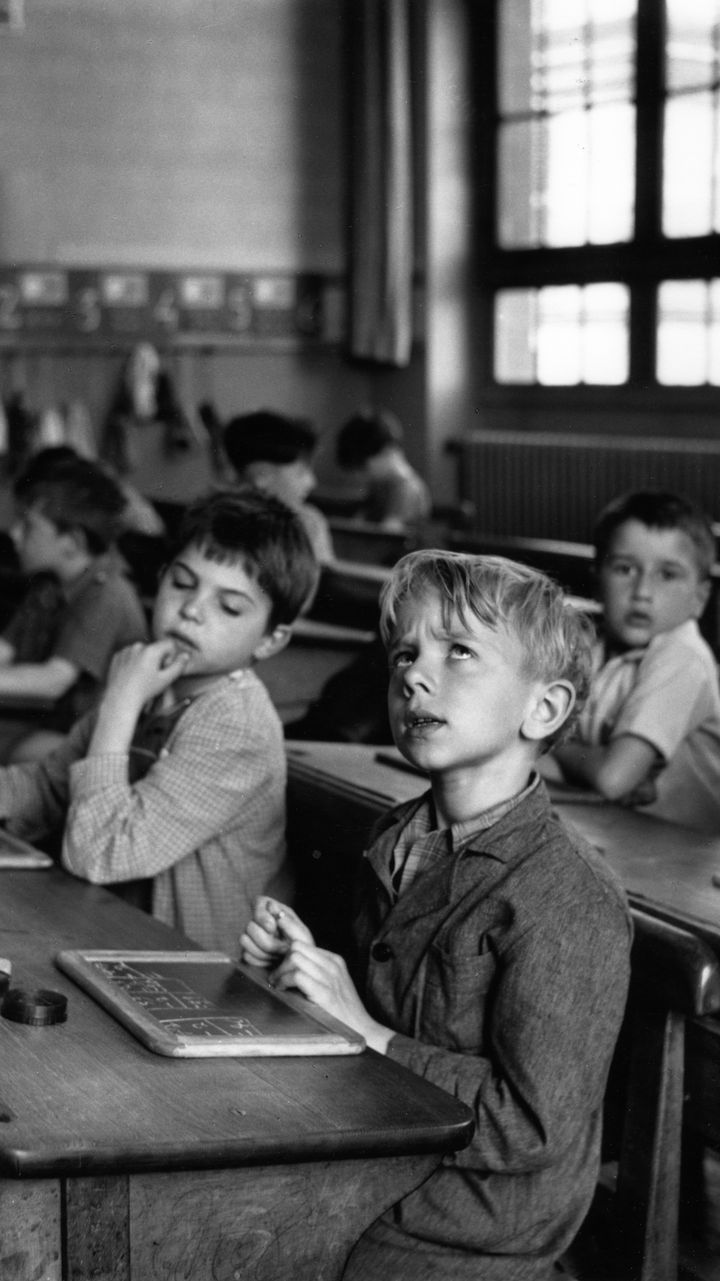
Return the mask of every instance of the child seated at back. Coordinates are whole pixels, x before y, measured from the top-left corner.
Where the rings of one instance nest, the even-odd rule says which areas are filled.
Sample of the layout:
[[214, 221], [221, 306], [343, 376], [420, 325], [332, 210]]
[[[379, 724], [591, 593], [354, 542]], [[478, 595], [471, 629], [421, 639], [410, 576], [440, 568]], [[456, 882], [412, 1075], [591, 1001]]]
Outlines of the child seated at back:
[[402, 427], [398, 418], [387, 410], [362, 411], [349, 419], [340, 429], [336, 443], [336, 459], [341, 469], [359, 472], [364, 478], [367, 488], [361, 515], [363, 519], [389, 530], [410, 530], [422, 525], [431, 516], [432, 500], [428, 486], [411, 466], [404, 452]]
[[274, 495], [296, 511], [303, 523], [318, 561], [322, 565], [332, 561], [334, 552], [328, 522], [318, 508], [306, 501], [316, 482], [312, 462], [317, 437], [309, 423], [267, 410], [262, 410], [237, 416], [229, 421], [223, 431], [223, 447], [240, 483], [250, 483]]
[[14, 483], [15, 517], [11, 532], [22, 571], [32, 578], [26, 595], [0, 637], [0, 697], [43, 696], [56, 702], [56, 709], [47, 716], [44, 728], [33, 732], [21, 721], [2, 724], [5, 759], [37, 759], [59, 743], [66, 731], [95, 701], [116, 650], [147, 636], [147, 625], [139, 596], [120, 568], [115, 550], [116, 537], [122, 529], [125, 500], [119, 487], [100, 466], [71, 453], [56, 457], [53, 451], [42, 451], [29, 461]]
[[96, 884], [119, 885], [149, 879], [147, 903], [154, 915], [208, 949], [235, 949], [238, 918], [248, 920], [255, 895], [288, 883], [284, 864], [285, 820], [285, 757], [281, 723], [254, 665], [279, 652], [289, 641], [292, 624], [316, 582], [317, 566], [300, 520], [283, 504], [253, 487], [201, 499], [186, 512], [175, 551], [161, 579], [152, 617], [153, 642], [133, 644], [115, 656], [99, 706], [73, 727], [64, 744], [43, 761], [0, 769], [0, 816], [16, 834], [35, 842], [64, 825], [61, 863], [71, 872]]
[[629, 967], [630, 921], [623, 893], [602, 857], [557, 817], [536, 771], [537, 758], [562, 732], [587, 691], [591, 646], [586, 626], [555, 584], [538, 572], [499, 558], [426, 551], [406, 555], [395, 567], [381, 597], [381, 627], [390, 662], [389, 713], [395, 741], [404, 757], [429, 776], [430, 791], [380, 819], [364, 862], [352, 963], [320, 948], [293, 910], [263, 895], [241, 940], [242, 955], [249, 963], [273, 968], [270, 982], [282, 989], [296, 989], [364, 1036], [368, 1045], [429, 1079], [471, 1106], [477, 1119], [474, 1139], [467, 1149], [446, 1159], [424, 1184], [371, 1226], [350, 1257], [343, 1281], [415, 1281], [419, 1278], [471, 1281], [544, 1281], [574, 1236], [593, 1196], [598, 1169], [604, 1087], [625, 1001]]
[[602, 631], [595, 648], [594, 673], [589, 697], [572, 740], [555, 749], [554, 758], [567, 782], [589, 785], [608, 799], [640, 807], [644, 812], [715, 835], [720, 834], [720, 695], [715, 657], [699, 633], [698, 623], [708, 599], [716, 543], [705, 514], [681, 495], [639, 490], [619, 497], [600, 513], [594, 535], [599, 596], [603, 608]]

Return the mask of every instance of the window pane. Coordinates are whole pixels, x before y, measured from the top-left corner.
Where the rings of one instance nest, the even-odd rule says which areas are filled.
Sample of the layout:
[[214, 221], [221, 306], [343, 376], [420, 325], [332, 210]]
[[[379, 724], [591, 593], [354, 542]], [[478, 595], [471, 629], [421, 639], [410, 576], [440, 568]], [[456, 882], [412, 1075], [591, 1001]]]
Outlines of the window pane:
[[720, 209], [718, 203], [718, 142], [719, 104], [717, 92], [699, 92], [670, 99], [665, 110], [664, 150], [663, 230], [667, 236], [676, 237], [707, 234], [720, 229]]
[[498, 293], [495, 306], [495, 379], [501, 383], [539, 383], [543, 385], [575, 385], [580, 383], [611, 385], [626, 382], [628, 375], [628, 290], [615, 282], [594, 285], [549, 287], [537, 290], [507, 290]]
[[504, 0], [500, 7], [499, 91], [501, 115], [499, 130], [499, 244], [509, 248], [612, 243], [630, 238], [633, 226], [635, 109], [633, 104], [636, 0]]
[[666, 53], [667, 61], [666, 79], [670, 93], [679, 89], [710, 87], [717, 81], [720, 56], [720, 0], [666, 0], [668, 41]]
[[534, 335], [537, 328], [537, 307], [535, 290], [506, 290], [498, 294], [495, 301], [495, 367], [494, 374], [496, 381], [501, 383], [530, 384], [535, 381]]
[[658, 291], [657, 380], [664, 385], [696, 386], [703, 384], [720, 385], [720, 279], [709, 281], [695, 280], [662, 282]]

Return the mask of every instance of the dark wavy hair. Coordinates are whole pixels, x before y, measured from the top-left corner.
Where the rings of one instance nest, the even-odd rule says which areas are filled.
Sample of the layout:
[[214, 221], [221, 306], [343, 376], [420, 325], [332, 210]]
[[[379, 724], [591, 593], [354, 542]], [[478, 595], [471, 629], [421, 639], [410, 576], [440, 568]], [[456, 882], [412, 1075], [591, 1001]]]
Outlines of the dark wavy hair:
[[223, 563], [241, 563], [271, 600], [270, 630], [279, 625], [292, 623], [311, 599], [317, 587], [319, 567], [301, 519], [285, 503], [253, 486], [242, 486], [227, 490], [217, 490], [195, 501], [185, 512], [171, 552], [173, 560], [189, 546], [197, 546], [209, 557]]
[[636, 520], [650, 529], [667, 530], [677, 529], [685, 533], [694, 546], [699, 577], [703, 580], [708, 578], [716, 558], [716, 544], [709, 518], [699, 506], [683, 495], [657, 490], [639, 490], [625, 493], [614, 499], [601, 510], [595, 525], [593, 537], [597, 569], [602, 565], [608, 553], [615, 531], [629, 520]]

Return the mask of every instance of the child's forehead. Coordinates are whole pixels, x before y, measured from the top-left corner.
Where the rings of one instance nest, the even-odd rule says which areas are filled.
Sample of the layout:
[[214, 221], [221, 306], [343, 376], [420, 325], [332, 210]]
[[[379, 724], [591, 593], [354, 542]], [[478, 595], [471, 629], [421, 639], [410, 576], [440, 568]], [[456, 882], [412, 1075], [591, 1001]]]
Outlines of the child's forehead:
[[253, 561], [244, 552], [220, 549], [204, 543], [192, 542], [179, 551], [173, 562], [183, 564], [199, 577], [211, 579], [215, 582], [226, 585], [229, 589], [234, 587], [240, 590], [247, 590], [248, 584], [253, 584], [255, 592], [261, 590], [257, 581], [257, 572]]
[[678, 526], [666, 527], [649, 526], [634, 518], [622, 522], [613, 532], [608, 545], [608, 555], [626, 554], [676, 560], [688, 563], [695, 569], [699, 569], [698, 552], [690, 535]]
[[415, 627], [424, 627], [443, 634], [447, 633], [472, 635], [498, 630], [498, 625], [483, 621], [476, 613], [468, 601], [453, 601], [438, 588], [428, 584], [421, 589], [407, 596], [400, 602], [397, 612], [396, 631], [409, 630]]

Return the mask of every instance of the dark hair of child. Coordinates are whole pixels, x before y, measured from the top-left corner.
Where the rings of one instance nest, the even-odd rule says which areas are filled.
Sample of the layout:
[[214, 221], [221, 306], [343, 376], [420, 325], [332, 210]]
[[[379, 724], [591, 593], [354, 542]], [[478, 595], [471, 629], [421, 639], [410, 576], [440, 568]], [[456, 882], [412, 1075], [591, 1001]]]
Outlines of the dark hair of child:
[[340, 428], [336, 443], [336, 461], [343, 470], [354, 470], [360, 468], [369, 459], [380, 453], [389, 446], [402, 447], [403, 439], [403, 430], [399, 419], [388, 410], [381, 409], [372, 411], [362, 411], [354, 415]]
[[603, 508], [596, 522], [593, 537], [597, 567], [601, 566], [607, 555], [614, 533], [623, 524], [633, 519], [651, 529], [666, 530], [676, 529], [685, 533], [694, 545], [697, 556], [697, 566], [701, 579], [708, 578], [716, 558], [716, 544], [709, 519], [700, 507], [682, 495], [656, 490], [625, 492]]
[[226, 425], [223, 432], [223, 445], [227, 456], [234, 469], [239, 473], [251, 463], [261, 461], [284, 465], [292, 463], [301, 458], [309, 458], [315, 450], [317, 439], [314, 429], [306, 420], [293, 418], [268, 410], [261, 410], [247, 414], [235, 416]]
[[230, 490], [219, 490], [194, 502], [185, 513], [172, 550], [172, 557], [178, 557], [187, 546], [198, 546], [208, 558], [224, 563], [232, 563], [240, 560], [272, 602], [268, 629], [294, 621], [316, 589], [319, 568], [301, 521], [294, 512], [278, 499], [252, 486], [244, 486]]
[[126, 499], [119, 487], [98, 465], [74, 453], [69, 447], [60, 446], [40, 451], [32, 457], [14, 480], [13, 489], [15, 500], [25, 507], [36, 506], [62, 533], [75, 529], [83, 532], [90, 555], [101, 555], [112, 546], [122, 529]]

